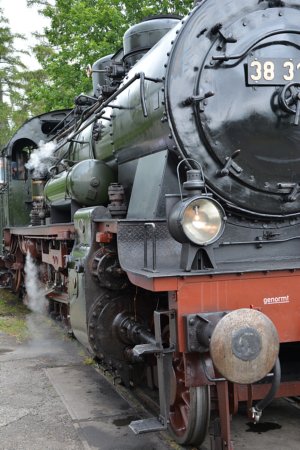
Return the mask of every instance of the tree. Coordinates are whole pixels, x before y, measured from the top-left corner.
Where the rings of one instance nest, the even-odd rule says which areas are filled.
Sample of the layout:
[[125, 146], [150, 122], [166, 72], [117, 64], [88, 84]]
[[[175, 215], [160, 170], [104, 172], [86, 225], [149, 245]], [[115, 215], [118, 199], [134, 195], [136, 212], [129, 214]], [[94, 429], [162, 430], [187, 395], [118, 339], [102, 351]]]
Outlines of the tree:
[[23, 84], [22, 79], [22, 71], [25, 67], [19, 57], [20, 52], [17, 52], [14, 47], [14, 40], [17, 38], [22, 38], [22, 36], [18, 34], [13, 34], [9, 28], [7, 19], [3, 16], [3, 12], [0, 8], [0, 149], [7, 142], [12, 132], [18, 125], [20, 121], [23, 122], [27, 117], [26, 111], [25, 114], [20, 107], [20, 103], [22, 104], [22, 97], [21, 88]]
[[91, 82], [86, 78], [85, 69], [86, 65], [93, 62], [101, 57], [114, 52], [122, 46], [122, 38], [129, 26], [140, 21], [147, 16], [159, 13], [170, 13], [185, 14], [193, 4], [193, 0], [131, 0], [27, 0], [28, 5], [39, 5], [41, 13], [50, 19], [50, 25], [45, 31], [44, 40], [35, 50], [37, 58], [43, 68], [48, 80], [44, 85], [40, 85], [31, 97], [31, 100], [39, 102], [44, 101], [48, 109], [62, 108], [72, 106], [75, 96], [82, 92], [88, 92], [91, 88]]

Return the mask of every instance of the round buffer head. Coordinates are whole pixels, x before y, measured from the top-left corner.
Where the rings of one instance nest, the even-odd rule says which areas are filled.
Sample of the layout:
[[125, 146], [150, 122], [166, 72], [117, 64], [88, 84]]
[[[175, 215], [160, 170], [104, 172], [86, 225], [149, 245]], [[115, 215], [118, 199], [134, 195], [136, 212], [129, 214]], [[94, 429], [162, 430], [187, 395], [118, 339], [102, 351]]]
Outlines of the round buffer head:
[[270, 372], [274, 365], [279, 351], [279, 339], [277, 331], [272, 321], [265, 314], [253, 309], [239, 309], [229, 313], [220, 320], [213, 331], [210, 343], [210, 351], [213, 362], [218, 371], [227, 379], [232, 382], [242, 384], [250, 384], [258, 381], [263, 378]]

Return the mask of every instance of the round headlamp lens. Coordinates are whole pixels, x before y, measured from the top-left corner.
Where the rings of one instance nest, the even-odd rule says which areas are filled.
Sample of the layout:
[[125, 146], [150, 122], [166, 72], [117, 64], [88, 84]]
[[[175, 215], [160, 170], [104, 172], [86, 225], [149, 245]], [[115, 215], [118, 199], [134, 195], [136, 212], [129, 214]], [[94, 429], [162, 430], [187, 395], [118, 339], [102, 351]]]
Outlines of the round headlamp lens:
[[223, 231], [224, 223], [223, 219], [224, 215], [222, 208], [213, 200], [205, 198], [197, 198], [189, 203], [183, 211], [181, 222], [182, 228], [184, 233], [189, 240], [198, 245], [206, 245], [216, 240]]

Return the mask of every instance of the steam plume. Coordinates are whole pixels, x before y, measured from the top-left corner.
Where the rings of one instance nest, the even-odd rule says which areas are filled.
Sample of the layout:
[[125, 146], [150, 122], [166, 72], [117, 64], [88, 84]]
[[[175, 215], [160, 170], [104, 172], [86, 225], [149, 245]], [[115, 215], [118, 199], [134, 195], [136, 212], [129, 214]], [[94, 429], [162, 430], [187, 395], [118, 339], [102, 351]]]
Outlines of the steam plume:
[[28, 306], [32, 311], [42, 313], [46, 312], [47, 299], [46, 301], [45, 293], [42, 287], [38, 277], [38, 268], [29, 252], [27, 252], [26, 260], [25, 265], [25, 285], [27, 293], [28, 301]]
[[44, 176], [48, 169], [54, 164], [55, 158], [53, 157], [56, 146], [55, 142], [46, 142], [40, 141], [38, 148], [31, 153], [30, 158], [25, 167], [29, 170], [33, 170], [33, 177], [39, 177]]

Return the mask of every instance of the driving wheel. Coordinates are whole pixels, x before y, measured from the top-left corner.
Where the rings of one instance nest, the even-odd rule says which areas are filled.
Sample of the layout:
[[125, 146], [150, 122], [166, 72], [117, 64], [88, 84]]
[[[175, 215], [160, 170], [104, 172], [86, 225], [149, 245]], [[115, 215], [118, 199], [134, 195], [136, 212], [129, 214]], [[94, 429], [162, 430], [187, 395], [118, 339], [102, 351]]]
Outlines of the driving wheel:
[[170, 404], [169, 429], [174, 438], [180, 445], [201, 445], [205, 438], [209, 422], [210, 414], [210, 395], [209, 386], [189, 387], [185, 387], [184, 376], [184, 364], [182, 355], [177, 354], [174, 358], [173, 363], [173, 367], [171, 379], [171, 387]]

